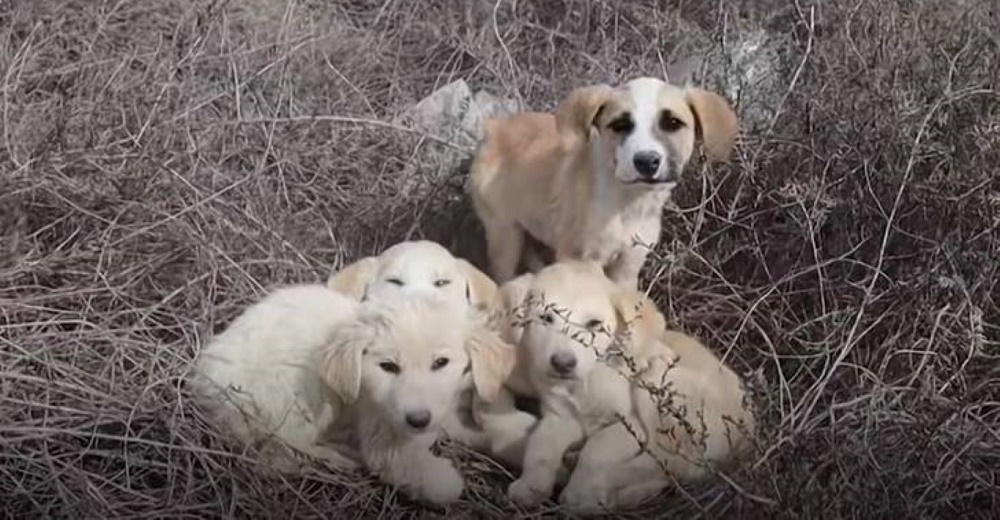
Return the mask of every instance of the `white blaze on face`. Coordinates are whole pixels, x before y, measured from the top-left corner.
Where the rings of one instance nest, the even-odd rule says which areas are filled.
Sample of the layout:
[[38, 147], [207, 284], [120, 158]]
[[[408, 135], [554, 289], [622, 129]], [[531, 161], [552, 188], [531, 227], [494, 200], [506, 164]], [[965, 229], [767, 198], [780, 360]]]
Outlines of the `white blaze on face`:
[[632, 131], [622, 142], [617, 152], [617, 161], [620, 172], [619, 177], [627, 182], [646, 179], [651, 180], [661, 177], [668, 166], [668, 153], [658, 135], [659, 99], [662, 89], [666, 85], [663, 81], [653, 78], [639, 78], [626, 84], [625, 89], [632, 103], [631, 117], [634, 124]]

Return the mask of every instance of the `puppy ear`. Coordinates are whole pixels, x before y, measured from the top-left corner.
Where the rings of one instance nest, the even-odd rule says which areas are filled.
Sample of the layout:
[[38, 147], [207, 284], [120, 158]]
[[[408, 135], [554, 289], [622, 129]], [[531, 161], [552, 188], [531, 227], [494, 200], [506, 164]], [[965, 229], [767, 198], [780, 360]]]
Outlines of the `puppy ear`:
[[505, 283], [499, 288], [498, 305], [504, 316], [503, 323], [504, 339], [514, 344], [519, 344], [523, 333], [523, 327], [520, 318], [525, 312], [524, 306], [526, 302], [534, 276], [532, 273], [525, 273]]
[[320, 363], [320, 370], [322, 378], [335, 394], [346, 403], [351, 403], [357, 400], [360, 392], [362, 362], [365, 351], [374, 340], [374, 334], [371, 328], [362, 322], [351, 322], [338, 328], [333, 335], [322, 352]]
[[467, 281], [467, 294], [469, 301], [473, 306], [480, 307], [491, 308], [496, 300], [498, 295], [498, 286], [491, 278], [464, 259], [457, 259], [460, 268], [463, 272]]
[[686, 89], [686, 99], [697, 119], [697, 130], [702, 140], [704, 149], [708, 158], [715, 161], [727, 162], [735, 142], [738, 130], [738, 121], [735, 113], [726, 99], [718, 94], [696, 87]]
[[343, 268], [329, 278], [326, 284], [328, 288], [340, 293], [350, 296], [356, 300], [361, 300], [364, 295], [366, 287], [372, 282], [375, 275], [378, 264], [378, 257], [370, 256], [361, 259]]
[[557, 128], [561, 135], [573, 139], [589, 140], [590, 129], [594, 124], [597, 116], [602, 108], [610, 99], [613, 91], [611, 87], [602, 84], [574, 89], [564, 101], [556, 108], [555, 115]]
[[516, 361], [516, 351], [515, 347], [505, 342], [495, 333], [482, 326], [473, 326], [466, 339], [466, 348], [470, 358], [473, 382], [477, 393], [486, 403], [493, 403], [497, 398], [503, 384], [513, 371]]
[[659, 336], [666, 327], [665, 319], [651, 299], [641, 292], [629, 289], [618, 289], [611, 297], [618, 320], [617, 334], [622, 334], [627, 331], [630, 335], [632, 344], [640, 345]]

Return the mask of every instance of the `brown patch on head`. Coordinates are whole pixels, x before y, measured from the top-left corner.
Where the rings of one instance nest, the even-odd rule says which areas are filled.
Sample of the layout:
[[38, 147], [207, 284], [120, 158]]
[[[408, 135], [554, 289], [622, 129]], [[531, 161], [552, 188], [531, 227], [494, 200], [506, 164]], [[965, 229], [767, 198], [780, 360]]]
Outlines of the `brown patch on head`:
[[590, 135], [590, 129], [594, 124], [598, 115], [612, 95], [613, 90], [608, 85], [594, 85], [574, 89], [569, 95], [556, 109], [555, 116], [558, 130], [564, 139], [575, 140], [588, 140]]

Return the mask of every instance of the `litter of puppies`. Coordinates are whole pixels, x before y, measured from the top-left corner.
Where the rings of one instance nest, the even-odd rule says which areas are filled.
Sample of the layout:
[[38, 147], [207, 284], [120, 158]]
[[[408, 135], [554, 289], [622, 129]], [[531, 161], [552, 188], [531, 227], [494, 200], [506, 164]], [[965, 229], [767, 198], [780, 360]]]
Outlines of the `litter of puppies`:
[[[557, 484], [564, 486], [557, 501], [578, 515], [640, 505], [677, 481], [695, 481], [747, 458], [755, 422], [738, 377], [696, 339], [667, 329], [664, 317], [636, 286], [646, 255], [627, 243], [635, 230], [645, 228], [653, 242], [658, 238], [660, 211], [693, 151], [696, 134], [714, 159], [725, 160], [737, 133], [735, 115], [721, 96], [699, 89], [681, 89], [661, 80], [642, 78], [615, 88], [603, 85], [575, 89], [554, 115], [527, 113], [485, 122], [487, 132], [470, 175], [470, 190], [484, 225], [494, 279], [431, 240], [402, 242], [343, 267], [322, 284], [277, 289], [240, 316], [202, 351], [192, 381], [205, 407], [244, 444], [267, 443], [268, 467], [294, 471], [298, 455], [316, 460], [335, 471], [362, 467], [419, 500], [444, 506], [460, 498], [464, 482], [450, 462], [428, 451], [444, 435], [521, 471], [506, 493], [515, 505], [533, 508], [551, 497]], [[529, 233], [555, 249], [555, 263], [533, 258], [527, 271], [514, 278], [525, 254], [525, 235]], [[538, 401], [541, 417], [515, 407], [515, 396]], [[537, 180], [548, 173], [558, 175], [540, 191]], [[566, 455], [577, 446], [577, 461], [566, 464]]]

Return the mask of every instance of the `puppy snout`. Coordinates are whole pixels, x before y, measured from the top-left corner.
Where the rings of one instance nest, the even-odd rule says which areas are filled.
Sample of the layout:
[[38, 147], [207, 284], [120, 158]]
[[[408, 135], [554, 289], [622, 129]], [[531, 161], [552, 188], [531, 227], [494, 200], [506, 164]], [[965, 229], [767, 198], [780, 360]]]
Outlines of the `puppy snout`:
[[661, 157], [659, 153], [648, 151], [643, 151], [641, 152], [637, 152], [633, 157], [633, 163], [637, 172], [644, 177], [651, 178], [655, 176], [659, 170], [661, 162]]
[[563, 375], [571, 374], [576, 367], [577, 361], [576, 357], [571, 352], [561, 351], [551, 355], [550, 360], [550, 364], [556, 373]]
[[408, 425], [413, 428], [418, 430], [426, 428], [430, 423], [432, 416], [430, 412], [426, 410], [418, 410], [420, 411], [406, 412], [405, 419]]

